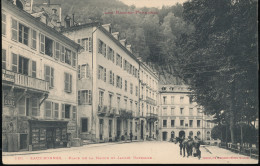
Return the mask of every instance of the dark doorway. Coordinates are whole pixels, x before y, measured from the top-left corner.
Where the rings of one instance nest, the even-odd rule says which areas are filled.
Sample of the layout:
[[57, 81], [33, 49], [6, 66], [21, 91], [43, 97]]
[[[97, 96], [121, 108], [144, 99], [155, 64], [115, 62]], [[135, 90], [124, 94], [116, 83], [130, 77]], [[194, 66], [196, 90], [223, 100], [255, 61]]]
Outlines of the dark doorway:
[[81, 121], [81, 126], [82, 132], [88, 132], [88, 119], [86, 118], [82, 118]]
[[117, 138], [120, 138], [120, 128], [121, 122], [120, 124], [120, 119], [118, 117], [117, 122]]
[[143, 133], [144, 125], [144, 121], [141, 121], [141, 139], [144, 139]]
[[181, 136], [185, 137], [185, 132], [183, 130], [179, 132], [179, 137], [183, 137]]
[[163, 137], [163, 141], [167, 141], [167, 132], [164, 132], [162, 133]]
[[52, 128], [47, 128], [46, 133], [46, 139], [47, 145], [47, 149], [54, 148], [54, 129]]
[[99, 122], [99, 130], [100, 136], [100, 140], [103, 140], [103, 119], [100, 119]]
[[27, 149], [27, 134], [20, 134], [20, 149]]

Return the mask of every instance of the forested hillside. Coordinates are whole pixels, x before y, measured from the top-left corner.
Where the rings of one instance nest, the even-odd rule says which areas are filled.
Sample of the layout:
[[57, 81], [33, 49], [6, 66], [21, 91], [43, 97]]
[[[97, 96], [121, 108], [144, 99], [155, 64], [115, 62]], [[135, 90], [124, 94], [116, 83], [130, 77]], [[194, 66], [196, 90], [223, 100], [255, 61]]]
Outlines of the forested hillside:
[[[162, 9], [152, 8], [137, 8], [134, 6], [128, 6], [117, 0], [51, 0], [51, 4], [62, 4], [62, 19], [67, 15], [75, 14], [75, 21], [79, 23], [100, 22], [104, 24], [111, 23], [113, 32], [120, 32], [120, 39], [126, 38], [128, 43], [132, 45], [132, 50], [136, 56], [140, 56], [149, 64], [159, 71], [161, 83], [166, 84], [175, 83], [179, 83], [173, 75], [168, 73], [170, 67], [166, 66], [165, 62], [173, 61], [169, 64], [174, 64], [175, 53], [177, 49], [176, 43], [179, 39], [181, 34], [185, 33], [189, 34], [193, 31], [193, 27], [185, 23], [182, 18], [182, 13], [183, 9], [181, 4], [169, 7], [163, 7]], [[125, 12], [129, 11], [132, 12], [138, 11], [145, 12], [155, 12], [158, 14], [115, 14], [116, 11]], [[46, 0], [38, 0], [34, 3], [42, 3]], [[107, 12], [114, 12], [114, 14], [104, 14]]]

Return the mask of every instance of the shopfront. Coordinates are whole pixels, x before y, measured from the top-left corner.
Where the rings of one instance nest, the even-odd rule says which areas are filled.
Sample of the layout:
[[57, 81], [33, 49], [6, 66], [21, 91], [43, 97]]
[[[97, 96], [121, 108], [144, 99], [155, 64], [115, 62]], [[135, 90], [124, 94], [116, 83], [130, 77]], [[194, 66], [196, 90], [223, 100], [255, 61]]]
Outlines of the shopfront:
[[67, 147], [68, 139], [67, 129], [67, 125], [68, 121], [45, 121], [35, 120], [31, 120], [29, 121], [30, 125], [30, 138], [29, 143], [33, 151], [34, 150], [41, 150], [45, 149], [58, 148]]

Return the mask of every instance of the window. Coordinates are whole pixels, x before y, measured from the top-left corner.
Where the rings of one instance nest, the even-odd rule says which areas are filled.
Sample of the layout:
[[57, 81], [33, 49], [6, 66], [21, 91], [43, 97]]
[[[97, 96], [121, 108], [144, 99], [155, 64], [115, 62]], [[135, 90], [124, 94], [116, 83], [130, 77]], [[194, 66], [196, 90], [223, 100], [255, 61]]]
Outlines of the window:
[[207, 131], [207, 140], [210, 140], [210, 131]]
[[29, 28], [23, 25], [24, 24], [19, 24], [19, 42], [24, 44], [28, 46], [28, 42], [29, 38], [28, 40], [29, 36]]
[[65, 118], [65, 104], [62, 104], [62, 118]]
[[45, 117], [47, 117], [51, 118], [52, 116], [52, 102], [48, 101], [45, 101]]
[[103, 57], [106, 57], [106, 45], [103, 41], [99, 40], [98, 47], [98, 53], [100, 53], [105, 56]]
[[174, 108], [171, 108], [171, 115], [174, 115]]
[[17, 72], [18, 68], [18, 58], [17, 54], [12, 53], [12, 70], [13, 72]]
[[123, 89], [122, 88], [122, 78], [119, 76], [117, 76], [116, 79], [116, 87]]
[[200, 127], [200, 120], [197, 120], [197, 127]]
[[171, 127], [174, 127], [175, 123], [174, 122], [176, 121], [172, 120], [171, 121]]
[[183, 103], [184, 97], [180, 97], [180, 103]]
[[104, 92], [103, 91], [99, 91], [99, 105], [102, 106], [103, 106], [104, 98]]
[[133, 111], [133, 103], [130, 99], [130, 110]]
[[17, 20], [16, 20], [12, 18], [12, 38], [11, 39], [15, 41], [19, 40], [18, 39], [18, 24]]
[[125, 104], [124, 102], [125, 106], [125, 109], [127, 109], [127, 99], [124, 99]]
[[88, 119], [86, 118], [82, 118], [81, 121], [81, 132], [88, 132]]
[[133, 94], [133, 85], [134, 84], [130, 83], [130, 94]]
[[114, 72], [113, 74], [112, 70], [110, 70], [110, 76], [109, 79], [110, 77], [109, 82], [111, 85], [114, 85]]
[[101, 66], [99, 66], [98, 71], [98, 79], [100, 79], [104, 81], [105, 83], [106, 81], [106, 68], [105, 68]]
[[37, 43], [37, 35], [36, 31], [32, 29], [31, 32], [31, 47], [32, 49], [36, 49], [37, 45], [36, 47]]
[[125, 91], [127, 91], [127, 80], [125, 80]]
[[51, 57], [53, 57], [54, 53], [53, 55], [54, 48], [53, 50], [54, 47], [54, 43], [53, 40], [52, 40], [49, 38], [45, 36], [45, 54]]
[[65, 104], [65, 117], [66, 119], [70, 119], [70, 113], [71, 105], [69, 105]]
[[76, 106], [72, 106], [72, 119], [75, 120], [76, 120], [77, 116], [76, 118], [77, 107]]
[[166, 101], [167, 97], [165, 96], [163, 96], [163, 104], [167, 104]]
[[31, 98], [32, 106], [32, 116], [39, 116], [40, 114], [38, 106], [38, 99], [36, 98]]
[[191, 130], [189, 133], [190, 138], [191, 137], [193, 137], [193, 132]]
[[31, 72], [32, 70], [32, 77], [35, 78], [36, 78], [36, 68], [37, 70], [36, 65], [36, 61], [32, 61], [32, 67], [31, 65], [32, 69]]
[[116, 60], [116, 65], [120, 66], [122, 69], [122, 57], [118, 54], [117, 53]]
[[167, 108], [165, 106], [163, 109], [163, 115], [166, 116], [167, 116]]
[[119, 111], [120, 105], [120, 97], [117, 97], [117, 108]]
[[192, 127], [193, 127], [193, 120], [189, 120], [189, 126]]
[[56, 59], [60, 59], [60, 45], [57, 41], [56, 44], [55, 51], [56, 49], [55, 54], [56, 56], [55, 57]]
[[109, 108], [111, 109], [112, 108], [112, 104], [113, 100], [111, 99], [113, 99], [113, 95], [111, 94], [109, 94]]
[[65, 82], [64, 80], [65, 84], [65, 90], [64, 88], [65, 91], [70, 93], [71, 91], [72, 93], [72, 75], [68, 73], [64, 73], [65, 77]]
[[174, 96], [171, 96], [171, 104], [174, 104]]
[[136, 96], [138, 96], [138, 86], [134, 87], [136, 88]]
[[4, 49], [2, 49], [2, 68], [5, 69], [6, 69], [6, 50]]
[[210, 122], [206, 122], [207, 126], [206, 124], [207, 128], [210, 128]]
[[184, 108], [180, 108], [180, 113], [182, 116]]
[[6, 16], [3, 12], [2, 15], [2, 35], [6, 35]]
[[180, 126], [184, 126], [184, 120], [180, 120]]
[[59, 118], [59, 103], [53, 103], [54, 111], [54, 118]]
[[114, 50], [112, 48], [108, 47], [108, 52], [107, 56], [108, 60], [112, 60], [110, 61], [114, 62]]
[[193, 115], [193, 108], [189, 108], [189, 114], [190, 116]]
[[29, 69], [29, 59], [25, 58], [26, 57], [19, 56], [18, 67], [18, 73], [26, 75], [30, 74], [28, 73]]
[[49, 82], [49, 87], [54, 87], [54, 68], [53, 68], [49, 66], [45, 65], [45, 80]]
[[189, 103], [192, 104], [193, 103], [192, 98], [193, 97], [189, 97]]
[[71, 56], [71, 50], [70, 50], [66, 48], [65, 49], [65, 63], [69, 64], [70, 66], [72, 64], [71, 60], [72, 56], [71, 58], [72, 54]]
[[78, 91], [79, 98], [78, 102], [79, 100], [79, 104], [91, 104], [92, 100], [92, 94], [91, 90], [81, 90], [83, 91]]
[[89, 42], [88, 38], [84, 38], [83, 40], [82, 38], [82, 44], [81, 45], [84, 49], [84, 51], [88, 51], [89, 47]]
[[163, 127], [167, 127], [167, 120], [163, 120]]

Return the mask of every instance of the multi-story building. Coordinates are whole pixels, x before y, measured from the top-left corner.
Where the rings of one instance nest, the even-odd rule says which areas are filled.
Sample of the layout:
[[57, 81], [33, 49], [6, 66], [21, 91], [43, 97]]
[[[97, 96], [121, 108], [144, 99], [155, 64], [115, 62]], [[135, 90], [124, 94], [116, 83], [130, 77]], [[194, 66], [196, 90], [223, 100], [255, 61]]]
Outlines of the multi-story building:
[[76, 87], [77, 81], [77, 53], [79, 45], [56, 31], [37, 19], [35, 17], [23, 10], [23, 3], [18, 0], [14, 1], [16, 5], [7, 0], [1, 0], [2, 10], [1, 9], [2, 19], [2, 108], [2, 143], [3, 151], [35, 150], [62, 147], [67, 146], [67, 142], [77, 137], [77, 91]]
[[184, 136], [186, 137], [190, 136], [195, 137], [193, 136], [198, 136], [202, 140], [206, 142], [211, 140], [211, 130], [215, 124], [209, 121], [213, 118], [203, 113], [203, 108], [197, 105], [197, 103], [193, 101], [189, 91], [188, 86], [184, 85], [159, 85], [159, 91], [160, 95], [159, 100], [160, 104], [159, 108], [160, 112], [159, 117], [159, 134], [160, 140], [164, 141], [168, 141], [172, 138]]
[[69, 27], [61, 31], [64, 35], [77, 42], [83, 47], [79, 54], [78, 69], [78, 93], [79, 115], [79, 119], [78, 123], [80, 127], [80, 134], [81, 138], [91, 140], [98, 142], [103, 142], [119, 140], [121, 139], [123, 135], [129, 137], [131, 131], [134, 139], [141, 136], [137, 130], [138, 122], [137, 114], [139, 105], [139, 78], [138, 80], [139, 65], [138, 61], [131, 51], [131, 46], [126, 44], [126, 40], [119, 40], [119, 32], [112, 33], [110, 24], [102, 25], [98, 23], [90, 23], [87, 24]]
[[158, 133], [158, 104], [157, 100], [158, 96], [158, 81], [159, 79], [157, 73], [153, 71], [153, 69], [145, 63], [139, 58], [140, 64], [140, 68], [139, 72], [140, 76], [139, 78], [140, 98], [140, 105], [138, 114], [140, 117], [140, 125], [141, 139], [147, 140], [145, 139], [150, 138], [157, 139]]

